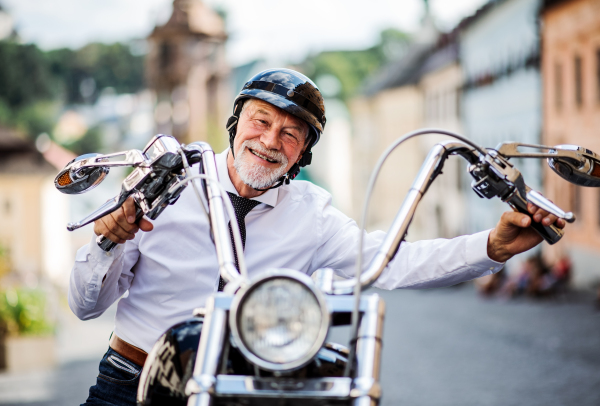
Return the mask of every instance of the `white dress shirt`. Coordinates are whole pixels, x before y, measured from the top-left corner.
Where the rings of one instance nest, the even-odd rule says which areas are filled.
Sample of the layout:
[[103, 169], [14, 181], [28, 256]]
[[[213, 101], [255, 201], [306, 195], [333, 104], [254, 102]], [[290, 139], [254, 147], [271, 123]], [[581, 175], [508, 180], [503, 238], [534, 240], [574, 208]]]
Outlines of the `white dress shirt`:
[[[174, 205], [167, 208], [155, 222], [152, 232], [138, 232], [134, 239], [118, 245], [110, 254], [102, 251], [95, 242], [95, 237], [77, 252], [70, 279], [69, 304], [73, 312], [82, 320], [98, 317], [120, 297], [115, 320], [115, 334], [129, 343], [149, 352], [154, 343], [170, 326], [190, 318], [194, 308], [203, 306], [207, 298], [217, 290], [219, 277], [215, 247], [210, 238], [209, 223], [192, 189], [188, 186]], [[331, 194], [309, 182], [294, 180], [290, 184], [266, 192], [255, 199], [261, 202], [246, 217], [246, 237], [245, 256], [250, 276], [267, 268], [285, 268], [294, 269], [309, 275], [319, 268], [332, 267], [340, 276], [351, 277], [354, 272], [359, 229], [356, 223], [331, 205]], [[496, 272], [504, 265], [487, 258], [488, 231], [447, 240], [441, 239], [402, 244], [396, 256], [374, 285], [385, 289], [406, 288], [429, 288], [447, 286]], [[367, 233], [364, 242], [364, 261], [366, 266], [385, 236], [383, 231]], [[218, 174], [221, 183], [227, 191], [238, 194], [227, 173], [226, 152], [216, 155]]]

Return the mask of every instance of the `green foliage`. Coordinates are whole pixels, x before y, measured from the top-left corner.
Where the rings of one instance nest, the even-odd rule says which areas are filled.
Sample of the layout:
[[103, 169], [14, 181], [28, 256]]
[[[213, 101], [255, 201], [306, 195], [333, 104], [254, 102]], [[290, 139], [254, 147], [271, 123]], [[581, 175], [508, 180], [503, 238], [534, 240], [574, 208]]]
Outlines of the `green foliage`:
[[0, 124], [6, 124], [10, 123], [12, 116], [12, 111], [7, 102], [5, 101], [0, 97]]
[[33, 44], [23, 45], [12, 42], [0, 41], [0, 95], [6, 104], [12, 108], [19, 108], [39, 100], [46, 100], [55, 97], [58, 89], [50, 72], [48, 62], [44, 53]]
[[388, 62], [401, 56], [408, 45], [410, 38], [406, 33], [393, 29], [382, 30], [378, 44], [370, 48], [363, 50], [327, 51], [308, 57], [302, 66], [304, 74], [315, 79], [323, 75], [333, 75], [341, 82], [340, 98], [346, 100], [355, 95], [366, 78], [373, 74]]
[[0, 292], [0, 329], [5, 331], [10, 335], [44, 335], [53, 333], [53, 325], [47, 320], [46, 311], [46, 298], [45, 293], [39, 290], [21, 289], [10, 289]]
[[101, 128], [97, 126], [89, 129], [84, 136], [77, 140], [71, 143], [62, 146], [72, 151], [77, 155], [81, 155], [87, 153], [91, 151], [100, 151], [102, 148], [102, 137]]
[[9, 273], [11, 269], [10, 252], [8, 248], [0, 242], [0, 279], [2, 278]]
[[33, 139], [42, 132], [51, 133], [58, 115], [60, 106], [59, 103], [46, 100], [41, 100], [29, 104], [19, 109], [15, 109], [9, 122], [11, 126], [18, 129], [24, 133], [29, 135]]
[[[43, 132], [51, 133], [58, 117], [60, 105], [95, 101], [99, 90], [110, 86], [120, 93], [136, 92], [144, 87], [144, 75], [143, 56], [132, 54], [128, 46], [120, 43], [110, 44], [89, 44], [79, 50], [61, 49], [44, 52], [32, 44], [24, 45], [9, 41], [0, 41], [0, 125], [17, 128], [33, 139]], [[87, 80], [92, 86], [90, 94], [85, 99], [81, 93], [81, 83]], [[93, 130], [81, 144], [93, 142], [98, 139], [97, 130]]]
[[127, 45], [119, 43], [109, 44], [91, 43], [78, 50], [62, 49], [47, 52], [47, 57], [52, 74], [61, 80], [64, 85], [66, 102], [71, 103], [86, 102], [80, 92], [81, 83], [87, 79], [92, 79], [95, 84], [96, 91], [93, 96], [97, 96], [98, 91], [106, 87], [112, 87], [119, 93], [129, 93], [138, 91], [144, 87], [144, 74], [143, 55], [133, 55]]

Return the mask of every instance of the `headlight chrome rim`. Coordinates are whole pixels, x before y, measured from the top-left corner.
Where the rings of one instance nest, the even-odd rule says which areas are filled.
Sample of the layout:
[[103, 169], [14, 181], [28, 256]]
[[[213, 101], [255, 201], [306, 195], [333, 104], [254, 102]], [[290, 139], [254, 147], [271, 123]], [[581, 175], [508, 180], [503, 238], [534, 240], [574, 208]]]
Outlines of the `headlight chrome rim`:
[[[306, 365], [313, 359], [324, 344], [328, 333], [330, 322], [330, 314], [323, 293], [315, 287], [311, 277], [294, 270], [284, 269], [270, 269], [251, 279], [250, 283], [241, 287], [235, 296], [232, 302], [229, 315], [229, 322], [233, 340], [244, 357], [250, 362], [262, 369], [277, 372], [283, 372], [298, 369]], [[303, 285], [315, 298], [321, 312], [321, 323], [319, 327], [318, 335], [310, 349], [304, 355], [293, 361], [282, 363], [277, 363], [265, 360], [254, 353], [247, 346], [242, 337], [238, 323], [239, 312], [243, 303], [253, 291], [265, 283], [274, 279], [290, 279]]]

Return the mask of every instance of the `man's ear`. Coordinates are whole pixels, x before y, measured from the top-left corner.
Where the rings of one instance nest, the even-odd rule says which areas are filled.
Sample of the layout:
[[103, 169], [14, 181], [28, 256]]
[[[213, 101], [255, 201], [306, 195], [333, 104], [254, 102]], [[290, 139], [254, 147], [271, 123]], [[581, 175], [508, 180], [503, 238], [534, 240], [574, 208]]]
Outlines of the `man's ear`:
[[307, 149], [307, 145], [309, 144], [305, 144], [296, 162], [298, 165], [301, 162], [304, 155]]

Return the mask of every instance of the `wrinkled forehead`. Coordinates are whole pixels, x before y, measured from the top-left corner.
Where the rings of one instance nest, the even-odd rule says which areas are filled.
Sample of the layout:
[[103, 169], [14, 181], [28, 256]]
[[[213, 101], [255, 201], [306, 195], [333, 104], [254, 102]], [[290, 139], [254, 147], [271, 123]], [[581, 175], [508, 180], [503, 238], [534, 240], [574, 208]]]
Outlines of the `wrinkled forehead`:
[[307, 123], [303, 120], [287, 112], [282, 109], [271, 104], [258, 99], [249, 99], [244, 103], [243, 110], [249, 114], [253, 114], [260, 110], [266, 113], [276, 119], [285, 119], [290, 120], [293, 125], [304, 129], [307, 135], [309, 127]]

